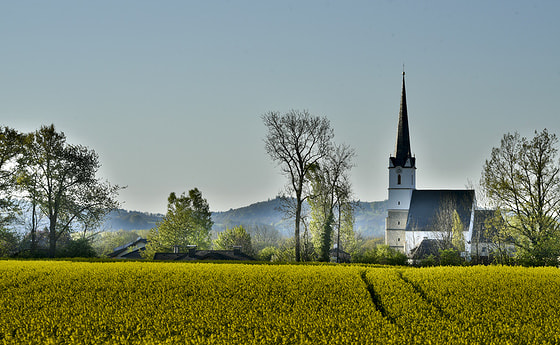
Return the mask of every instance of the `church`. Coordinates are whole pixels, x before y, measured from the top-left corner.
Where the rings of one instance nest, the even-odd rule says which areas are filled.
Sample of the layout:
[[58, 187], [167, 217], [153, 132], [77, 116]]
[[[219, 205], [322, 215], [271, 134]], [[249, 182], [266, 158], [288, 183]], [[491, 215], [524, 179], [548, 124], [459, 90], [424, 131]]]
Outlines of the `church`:
[[[474, 190], [452, 190], [448, 189], [426, 190], [416, 190], [416, 157], [412, 154], [409, 131], [405, 84], [405, 73], [403, 72], [402, 90], [395, 149], [394, 153], [389, 159], [388, 211], [385, 230], [385, 244], [406, 254], [411, 257], [423, 247], [440, 245], [445, 242], [451, 243], [453, 239], [454, 247], [461, 251], [461, 255], [468, 259], [473, 255], [488, 255], [488, 241], [482, 238], [484, 218], [488, 217], [488, 212], [477, 210]], [[453, 222], [457, 223], [459, 218], [462, 231], [452, 234]]]

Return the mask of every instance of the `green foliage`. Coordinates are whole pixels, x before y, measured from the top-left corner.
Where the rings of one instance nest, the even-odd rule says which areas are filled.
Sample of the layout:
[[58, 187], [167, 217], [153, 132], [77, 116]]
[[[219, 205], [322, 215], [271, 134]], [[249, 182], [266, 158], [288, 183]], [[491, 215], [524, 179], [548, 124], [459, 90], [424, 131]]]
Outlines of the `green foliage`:
[[72, 239], [61, 248], [57, 252], [57, 257], [66, 257], [73, 258], [77, 257], [86, 258], [93, 258], [98, 256], [95, 250], [92, 245], [91, 240], [84, 238], [79, 238], [77, 239]]
[[92, 150], [80, 145], [72, 145], [67, 142], [64, 133], [56, 131], [54, 125], [40, 127], [25, 143], [24, 153], [18, 161], [18, 186], [30, 204], [38, 207], [40, 211], [49, 221], [49, 253], [51, 257], [55, 255], [57, 243], [60, 237], [76, 230], [77, 225], [84, 234], [98, 225], [107, 213], [118, 206], [116, 199], [119, 188], [97, 178], [96, 175], [100, 166], [98, 155]]
[[328, 262], [330, 261], [330, 250], [332, 246], [333, 225], [334, 219], [332, 212], [331, 212], [325, 221], [323, 225], [322, 231], [320, 234], [320, 243], [321, 245], [319, 249], [319, 261]]
[[365, 262], [372, 261], [368, 258], [372, 255], [371, 254], [375, 252], [377, 246], [384, 244], [384, 239], [379, 237], [373, 238], [364, 238], [359, 234], [356, 239], [356, 244], [354, 250], [350, 251], [351, 256], [353, 262]]
[[461, 256], [459, 251], [455, 249], [440, 249], [439, 252], [439, 265], [444, 266], [456, 266], [464, 264], [464, 260]]
[[177, 197], [175, 193], [171, 193], [168, 198], [168, 211], [162, 222], [158, 223], [157, 228], [152, 229], [148, 237], [148, 243], [145, 250], [142, 255], [147, 258], [152, 258], [156, 252], [172, 252], [175, 245], [178, 246], [180, 251], [186, 251], [188, 245], [195, 245], [200, 249], [206, 249], [210, 247], [210, 232], [213, 224], [208, 204], [198, 189], [194, 188], [188, 192], [188, 196], [184, 193]]
[[227, 229], [224, 231], [219, 233], [217, 238], [214, 242], [215, 249], [222, 250], [230, 250], [236, 246], [241, 246], [241, 251], [248, 255], [254, 255], [254, 251], [252, 246], [251, 237], [245, 230], [242, 226], [238, 226], [231, 229]]
[[0, 257], [7, 257], [13, 255], [17, 251], [19, 243], [19, 239], [16, 232], [6, 228], [0, 227]]
[[463, 232], [464, 231], [464, 227], [457, 211], [454, 209], [452, 219], [452, 246], [461, 252], [465, 251], [465, 240]]
[[18, 206], [16, 202], [13, 198], [16, 185], [16, 167], [15, 163], [22, 157], [23, 153], [22, 147], [27, 139], [26, 136], [13, 129], [6, 127], [0, 127], [0, 227], [5, 227], [11, 224], [16, 218], [18, 210]]
[[408, 261], [407, 256], [403, 253], [397, 250], [391, 248], [387, 245], [379, 244], [374, 247], [361, 252], [362, 253], [355, 253], [352, 257], [352, 262], [359, 263], [379, 264], [386, 265], [407, 265]]
[[271, 261], [276, 262], [291, 262], [296, 261], [295, 254], [295, 241], [291, 236], [290, 238], [286, 238], [282, 240], [271, 259]]
[[277, 254], [277, 248], [272, 246], [271, 246], [263, 248], [258, 254], [257, 257], [259, 261], [263, 261], [268, 262], [272, 261], [273, 257]]
[[499, 148], [492, 148], [491, 158], [485, 162], [482, 175], [481, 184], [488, 198], [499, 211], [498, 217], [505, 225], [499, 229], [503, 232], [502, 238], [506, 238], [516, 246], [518, 253], [518, 260], [528, 265], [558, 265], [557, 259], [560, 255], [560, 223], [560, 165], [556, 158], [557, 154], [557, 137], [545, 129], [540, 133], [535, 131], [535, 136], [531, 139], [522, 137], [517, 133], [504, 135]]
[[526, 266], [549, 266], [558, 267], [560, 264], [560, 258], [557, 256], [560, 251], [560, 244], [558, 241], [551, 239], [544, 239], [532, 245], [530, 250], [527, 250], [526, 247], [522, 247], [517, 250], [515, 257], [515, 261], [519, 264]]
[[354, 222], [354, 209], [350, 201], [351, 193], [351, 186], [348, 175], [349, 171], [353, 166], [351, 161], [355, 154], [354, 150], [345, 145], [336, 146], [324, 159], [313, 166], [309, 172], [309, 178], [313, 192], [308, 201], [311, 209], [311, 219], [309, 227], [313, 236], [313, 243], [318, 252], [319, 261], [330, 261], [330, 250], [333, 246], [334, 230], [337, 229], [336, 240], [337, 245], [342, 246], [341, 241], [348, 240], [354, 236], [353, 228]]
[[436, 266], [438, 263], [438, 258], [432, 254], [431, 254], [420, 260], [419, 265], [421, 267], [429, 267]]

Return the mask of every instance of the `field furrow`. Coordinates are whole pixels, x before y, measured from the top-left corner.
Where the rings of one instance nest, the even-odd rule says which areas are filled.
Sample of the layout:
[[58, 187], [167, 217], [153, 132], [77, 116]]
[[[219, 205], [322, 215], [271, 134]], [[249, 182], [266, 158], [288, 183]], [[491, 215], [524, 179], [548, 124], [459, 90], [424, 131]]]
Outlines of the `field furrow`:
[[499, 267], [473, 267], [416, 269], [351, 266], [205, 264], [199, 263], [113, 262], [100, 263], [51, 261], [0, 261], [0, 344], [325, 344], [560, 344], [560, 275], [558, 269], [538, 269]]

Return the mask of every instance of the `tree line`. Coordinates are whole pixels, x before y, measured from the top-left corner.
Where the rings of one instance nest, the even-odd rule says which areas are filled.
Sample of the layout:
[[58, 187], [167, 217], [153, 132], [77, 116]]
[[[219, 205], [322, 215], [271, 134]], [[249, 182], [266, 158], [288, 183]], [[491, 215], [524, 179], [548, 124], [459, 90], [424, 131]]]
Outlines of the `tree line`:
[[[266, 152], [286, 176], [287, 183], [281, 197], [283, 214], [294, 222], [294, 236], [286, 241], [264, 229], [230, 228], [211, 239], [212, 221], [208, 203], [197, 187], [181, 195], [169, 194], [167, 215], [147, 235], [149, 242], [144, 255], [148, 258], [157, 251], [171, 251], [174, 246], [184, 247], [195, 244], [200, 248], [229, 249], [240, 244], [247, 253], [267, 260], [294, 261], [330, 261], [335, 253], [337, 260], [342, 249], [353, 254], [354, 261], [390, 263], [404, 263], [406, 258], [374, 241], [360, 238], [354, 231], [354, 207], [349, 173], [353, 166], [354, 151], [348, 145], [334, 143], [334, 132], [327, 118], [312, 115], [307, 111], [292, 110], [287, 113], [270, 112], [261, 116], [267, 131], [264, 141]], [[65, 135], [49, 125], [27, 134], [8, 127], [0, 127], [0, 256], [20, 255], [53, 257], [91, 249], [91, 241], [106, 214], [119, 206], [116, 198], [121, 187], [96, 177], [100, 166], [99, 158], [95, 151], [84, 146], [68, 143]], [[493, 244], [493, 253], [498, 262], [531, 265], [558, 265], [560, 254], [560, 164], [557, 155], [557, 137], [545, 129], [530, 138], [508, 133], [503, 136], [499, 147], [493, 148], [483, 167], [478, 198], [495, 213], [486, 223], [484, 232]], [[449, 248], [463, 248], [462, 226], [455, 210], [450, 209], [438, 213], [444, 218], [439, 221], [438, 229]], [[15, 232], [14, 223], [25, 228], [24, 234]], [[255, 240], [259, 235], [261, 244], [254, 246]]]

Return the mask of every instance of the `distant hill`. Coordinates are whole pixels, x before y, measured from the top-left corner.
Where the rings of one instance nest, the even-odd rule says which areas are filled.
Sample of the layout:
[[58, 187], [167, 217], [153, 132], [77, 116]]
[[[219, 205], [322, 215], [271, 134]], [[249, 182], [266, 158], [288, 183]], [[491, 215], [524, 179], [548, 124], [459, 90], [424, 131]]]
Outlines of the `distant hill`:
[[[212, 217], [215, 224], [213, 230], [221, 231], [228, 227], [240, 225], [265, 225], [274, 226], [283, 236], [288, 236], [292, 235], [293, 229], [293, 219], [285, 220], [284, 215], [280, 209], [281, 203], [281, 199], [277, 198], [271, 200], [260, 202], [244, 207], [223, 212], [213, 212]], [[355, 232], [368, 237], [382, 237], [384, 233], [387, 210], [387, 201], [373, 202], [365, 202], [357, 201], [355, 211]]]
[[104, 230], [114, 231], [122, 229], [125, 230], [141, 230], [154, 228], [157, 222], [161, 221], [164, 215], [135, 211], [128, 211], [123, 209], [119, 209], [111, 212], [107, 217], [103, 227]]
[[214, 224], [213, 229], [218, 232], [222, 231], [228, 228], [241, 225], [246, 226], [260, 226], [258, 225], [272, 226], [284, 236], [288, 235], [291, 231], [292, 226], [291, 222], [284, 219], [284, 213], [280, 210], [281, 204], [281, 199], [277, 198], [271, 200], [260, 202], [244, 207], [223, 212], [213, 212], [212, 217]]
[[[219, 232], [232, 227], [240, 225], [247, 226], [262, 226], [273, 227], [284, 236], [291, 236], [293, 233], [293, 219], [286, 220], [283, 213], [280, 209], [281, 205], [281, 199], [276, 198], [266, 201], [258, 202], [245, 207], [238, 208], [223, 212], [213, 212], [212, 217], [214, 224], [213, 230]], [[355, 211], [355, 232], [367, 237], [383, 237], [385, 225], [385, 220], [387, 212], [387, 201], [368, 202], [357, 201]], [[149, 229], [155, 227], [157, 222], [163, 218], [163, 214], [157, 214], [134, 211], [130, 211], [119, 209], [109, 214], [105, 224], [104, 228], [108, 230], [136, 230]]]

